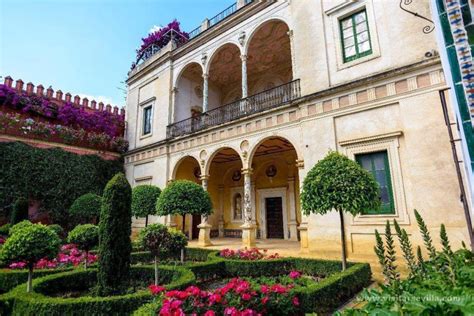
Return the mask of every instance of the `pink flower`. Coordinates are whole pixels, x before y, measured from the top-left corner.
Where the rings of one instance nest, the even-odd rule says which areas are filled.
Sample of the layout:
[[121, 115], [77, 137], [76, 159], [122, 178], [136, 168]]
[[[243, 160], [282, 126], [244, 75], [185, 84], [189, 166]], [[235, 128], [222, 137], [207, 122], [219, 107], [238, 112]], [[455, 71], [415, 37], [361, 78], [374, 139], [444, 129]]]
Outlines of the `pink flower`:
[[299, 300], [297, 296], [295, 296], [292, 300], [293, 305], [295, 306], [299, 306], [300, 304]]
[[283, 286], [280, 284], [275, 284], [271, 286], [271, 291], [279, 294], [282, 294], [287, 292], [287, 288]]
[[187, 292], [194, 296], [198, 296], [200, 293], [200, 289], [198, 287], [194, 286], [190, 286], [186, 289], [186, 293]]
[[301, 275], [301, 272], [297, 271], [291, 271], [289, 275], [289, 277], [293, 279], [297, 279], [301, 277], [302, 273]]
[[236, 316], [239, 315], [239, 311], [234, 307], [226, 307], [224, 311], [224, 315]]
[[165, 288], [161, 286], [151, 285], [149, 287], [150, 292], [154, 295], [157, 295], [162, 292], [165, 291]]
[[209, 310], [203, 315], [206, 316], [215, 316], [215, 312], [211, 310]]
[[269, 286], [265, 285], [261, 285], [260, 291], [264, 294], [267, 294], [269, 291]]
[[249, 293], [245, 293], [241, 295], [242, 300], [247, 301], [249, 301], [252, 297]]
[[222, 300], [222, 296], [219, 294], [215, 293], [209, 296], [209, 302], [213, 304], [216, 303], [220, 303]]
[[24, 262], [15, 262], [11, 264], [10, 263], [9, 268], [14, 269], [22, 269], [26, 267], [26, 263]]
[[264, 306], [267, 302], [268, 302], [269, 298], [270, 297], [266, 296], [262, 298], [261, 301]]

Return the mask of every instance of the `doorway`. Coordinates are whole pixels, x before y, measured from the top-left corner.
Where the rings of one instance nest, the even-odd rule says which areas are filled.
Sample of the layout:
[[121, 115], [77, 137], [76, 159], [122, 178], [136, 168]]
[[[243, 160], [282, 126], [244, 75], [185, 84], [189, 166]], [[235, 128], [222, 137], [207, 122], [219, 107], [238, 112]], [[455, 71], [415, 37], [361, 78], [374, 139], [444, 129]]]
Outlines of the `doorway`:
[[192, 214], [192, 230], [191, 239], [198, 239], [199, 237], [199, 230], [198, 225], [202, 224], [201, 223], [201, 215]]
[[271, 197], [265, 198], [266, 218], [266, 226], [267, 238], [284, 239], [283, 211], [282, 197]]

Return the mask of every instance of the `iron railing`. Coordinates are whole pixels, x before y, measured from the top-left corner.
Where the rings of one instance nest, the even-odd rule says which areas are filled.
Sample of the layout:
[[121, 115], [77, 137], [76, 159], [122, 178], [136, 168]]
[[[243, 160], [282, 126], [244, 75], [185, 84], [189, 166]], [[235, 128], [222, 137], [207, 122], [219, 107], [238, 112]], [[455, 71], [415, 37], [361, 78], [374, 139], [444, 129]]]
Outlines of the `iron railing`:
[[172, 138], [194, 133], [208, 128], [229, 122], [257, 113], [281, 106], [301, 97], [300, 80], [299, 79], [290, 82], [234, 102], [211, 110], [197, 116], [186, 119], [167, 126], [167, 137]]
[[209, 27], [211, 27], [217, 24], [226, 18], [233, 14], [237, 11], [237, 3], [235, 3], [233, 4], [224, 10], [217, 14], [213, 17], [209, 19]]

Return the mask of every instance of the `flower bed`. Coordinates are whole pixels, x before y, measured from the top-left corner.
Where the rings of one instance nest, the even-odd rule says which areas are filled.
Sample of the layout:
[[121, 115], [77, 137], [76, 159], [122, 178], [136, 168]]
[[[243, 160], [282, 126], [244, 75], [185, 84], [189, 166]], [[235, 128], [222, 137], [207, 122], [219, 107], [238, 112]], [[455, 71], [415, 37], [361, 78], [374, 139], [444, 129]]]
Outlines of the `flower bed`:
[[[43, 277], [33, 281], [33, 293], [25, 293], [25, 285], [20, 285], [8, 293], [0, 296], [0, 314], [5, 315], [9, 314], [22, 315], [92, 315], [129, 314], [142, 304], [154, 298], [148, 289], [140, 290], [134, 293], [107, 297], [90, 296], [83, 296], [75, 298], [56, 297], [67, 292], [85, 293], [94, 286], [97, 272], [94, 268], [86, 271], [76, 271], [61, 273]], [[161, 282], [165, 283], [168, 290], [184, 288], [195, 282], [193, 273], [183, 268], [160, 267]], [[154, 271], [152, 267], [133, 267], [131, 271], [131, 279], [149, 281], [153, 279]]]
[[0, 132], [5, 134], [22, 137], [26, 137], [41, 140], [63, 143], [76, 146], [97, 149], [114, 151], [124, 153], [128, 148], [128, 143], [123, 137], [117, 136], [111, 136], [104, 132], [87, 131], [86, 129], [69, 127], [64, 125], [54, 124], [31, 119], [32, 118], [22, 118], [21, 114], [16, 114], [0, 112]]
[[266, 249], [260, 251], [258, 248], [254, 248], [248, 249], [246, 248], [242, 250], [238, 250], [224, 249], [220, 251], [219, 255], [224, 258], [228, 259], [247, 260], [253, 261], [254, 260], [268, 260], [281, 258], [278, 253], [268, 254]]

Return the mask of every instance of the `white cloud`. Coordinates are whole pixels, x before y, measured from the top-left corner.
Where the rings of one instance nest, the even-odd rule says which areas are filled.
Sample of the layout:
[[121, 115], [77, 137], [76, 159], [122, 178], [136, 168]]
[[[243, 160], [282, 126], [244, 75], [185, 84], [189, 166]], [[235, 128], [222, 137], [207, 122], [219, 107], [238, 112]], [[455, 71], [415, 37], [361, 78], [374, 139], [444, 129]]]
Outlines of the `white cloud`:
[[148, 34], [150, 34], [160, 30], [161, 28], [160, 26], [154, 25], [148, 32]]

